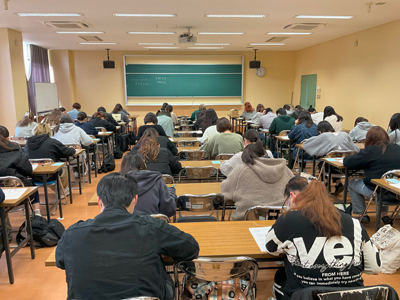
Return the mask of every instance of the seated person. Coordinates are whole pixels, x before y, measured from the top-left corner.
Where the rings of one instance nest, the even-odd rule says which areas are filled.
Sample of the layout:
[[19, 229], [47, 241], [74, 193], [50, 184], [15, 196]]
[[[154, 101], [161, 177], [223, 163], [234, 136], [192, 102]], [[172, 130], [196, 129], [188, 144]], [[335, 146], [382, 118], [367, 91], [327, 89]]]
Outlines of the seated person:
[[88, 122], [87, 115], [85, 112], [79, 112], [77, 116], [77, 122], [75, 122], [75, 124], [78, 128], [79, 127], [86, 132], [86, 134], [90, 135], [97, 136], [98, 132], [94, 125]]
[[276, 112], [277, 117], [273, 119], [269, 129], [269, 133], [279, 135], [280, 132], [284, 130], [291, 130], [291, 129], [295, 124], [295, 120], [287, 115], [286, 114], [286, 110], [283, 108], [279, 108]]
[[260, 104], [258, 104], [256, 108], [256, 112], [253, 117], [250, 121], [251, 121], [251, 123], [258, 125], [260, 121], [261, 116], [262, 116], [265, 109], [264, 105]]
[[166, 134], [168, 136], [172, 138], [174, 135], [174, 125], [172, 120], [170, 116], [169, 117], [166, 111], [160, 111], [159, 115], [157, 117], [157, 124], [161, 126]]
[[336, 132], [342, 131], [343, 117], [339, 115], [335, 112], [334, 108], [330, 106], [326, 106], [324, 109], [324, 114], [323, 119], [331, 124], [335, 131]]
[[160, 145], [160, 148], [164, 148], [169, 150], [172, 154], [173, 155], [177, 155], [178, 151], [174, 143], [170, 141], [168, 137], [163, 136], [159, 136], [159, 135], [156, 129], [149, 127], [144, 132], [138, 143], [133, 147], [133, 150], [137, 150], [138, 151], [141, 147], [145, 138], [148, 137], [156, 138], [156, 139]]
[[80, 108], [81, 110], [81, 105], [79, 103], [75, 102], [72, 107], [73, 107], [72, 111], [67, 112], [67, 114], [69, 114], [73, 120], [76, 120], [77, 117], [77, 113], [78, 115]]
[[34, 116], [32, 112], [26, 112], [21, 120], [17, 123], [15, 131], [15, 136], [18, 137], [29, 137], [33, 136], [32, 131], [38, 123], [34, 122]]
[[152, 136], [147, 136], [140, 140], [141, 144], [139, 151], [143, 156], [148, 170], [157, 171], [163, 174], [167, 174], [171, 175], [174, 174], [178, 174], [182, 168], [181, 164], [175, 156], [168, 150], [164, 148], [160, 148], [160, 145], [156, 138]]
[[307, 110], [310, 112], [313, 122], [317, 125], [319, 124], [319, 122], [323, 121], [323, 112], [317, 112], [315, 108], [311, 107]]
[[261, 142], [247, 145], [242, 154], [243, 164], [238, 165], [221, 184], [221, 192], [224, 196], [225, 201], [232, 200], [235, 204], [236, 208], [232, 215], [232, 220], [243, 220], [246, 210], [257, 205], [261, 205], [282, 206], [284, 201], [283, 192], [288, 181], [293, 177], [293, 173], [287, 168], [285, 159], [276, 159], [264, 158], [265, 152]]
[[368, 120], [362, 117], [358, 117], [355, 121], [354, 128], [349, 132], [349, 136], [351, 137], [354, 142], [358, 143], [362, 141], [365, 141], [368, 130], [375, 125], [371, 124]]
[[206, 110], [206, 106], [204, 104], [200, 104], [198, 109], [194, 111], [191, 115], [190, 120], [194, 121], [198, 119], [196, 118], [198, 118], [200, 114], [199, 115], [199, 111], [204, 110]]
[[128, 116], [130, 116], [129, 112], [123, 108], [121, 104], [119, 103], [116, 104], [116, 105], [120, 110], [121, 111], [124, 113]]
[[[119, 120], [120, 120], [124, 122], [127, 124], [129, 124], [129, 119], [127, 115], [123, 112], [122, 111], [122, 106], [120, 106], [116, 105], [113, 110], [112, 112], [113, 119], [114, 118], [118, 122]], [[119, 119], [118, 121], [117, 118], [113, 116], [113, 115], [117, 115], [119, 116]]]
[[231, 123], [227, 118], [223, 117], [223, 118], [218, 119], [217, 126], [217, 130], [220, 134], [215, 135], [205, 144], [200, 147], [200, 150], [204, 150], [206, 153], [204, 157], [213, 159], [219, 154], [224, 153], [235, 154], [244, 150], [243, 144], [243, 140], [241, 136], [236, 133], [232, 133], [231, 128], [232, 130]]
[[93, 142], [92, 138], [82, 129], [74, 124], [74, 122], [71, 117], [67, 113], [60, 118], [60, 124], [56, 126], [55, 131], [53, 138], [59, 141], [64, 144], [74, 144], [84, 146], [90, 146]]
[[[105, 117], [105, 120], [109, 122], [115, 126], [118, 126], [118, 122], [113, 118], [111, 114], [107, 113], [105, 108], [103, 107], [99, 107], [97, 110], [97, 112], [102, 113], [104, 113]], [[94, 118], [94, 115], [93, 116]]]
[[263, 115], [261, 116], [258, 125], [264, 129], [269, 129], [273, 120], [278, 116], [272, 112], [274, 111], [270, 108], [268, 108], [263, 111]]
[[[282, 299], [289, 300], [292, 294], [298, 290], [317, 284], [318, 286], [341, 287], [354, 287], [363, 286], [362, 273], [371, 274], [380, 274], [380, 262], [378, 250], [371, 242], [367, 232], [358, 220], [338, 210], [334, 205], [322, 181], [312, 180], [307, 186], [307, 180], [298, 176], [291, 179], [285, 189], [286, 206], [289, 210], [279, 217], [268, 233], [266, 239], [266, 248], [269, 253], [276, 256], [284, 254], [284, 269], [280, 268], [276, 273], [275, 278], [274, 291], [276, 299]], [[337, 278], [332, 281], [332, 273]]]
[[138, 200], [133, 214], [143, 215], [158, 214], [163, 214], [169, 217], [173, 216], [176, 211], [176, 195], [174, 187], [167, 187], [162, 178], [162, 174], [160, 172], [148, 170], [143, 157], [138, 151], [129, 151], [123, 158], [121, 166], [121, 173], [132, 175], [138, 181]]
[[[9, 141], [9, 132], [7, 128], [0, 125], [0, 176], [13, 176], [19, 178], [25, 186], [34, 186], [33, 182], [26, 177], [30, 176], [33, 170], [28, 158], [24, 153], [20, 146], [16, 144]], [[39, 194], [37, 191], [31, 201], [35, 215], [41, 216], [40, 207], [40, 203]]]
[[59, 108], [56, 108], [52, 110], [50, 114], [45, 116], [42, 120], [41, 123], [47, 124], [49, 125], [51, 129], [53, 129], [58, 125], [63, 113], [61, 111]]
[[106, 117], [104, 113], [100, 112], [96, 112], [90, 120], [89, 123], [92, 124], [95, 128], [98, 127], [102, 127], [106, 129], [107, 131], [114, 132], [116, 131], [116, 126], [112, 123], [106, 120]]
[[172, 120], [174, 125], [178, 125], [179, 122], [177, 117], [175, 113], [173, 111], [173, 107], [172, 105], [168, 105], [165, 110], [170, 113], [171, 117]]
[[298, 119], [299, 115], [302, 111], [306, 111], [305, 110], [301, 105], [296, 105], [293, 113], [289, 115], [288, 113], [288, 115], [296, 120]]
[[[237, 153], [228, 160], [224, 161], [221, 165], [220, 168], [221, 173], [227, 176], [232, 172], [235, 167], [243, 163], [242, 158], [242, 153], [244, 152], [241, 152]], [[253, 129], [249, 129], [244, 133], [243, 140], [244, 148], [249, 145], [252, 144], [261, 143], [258, 132], [257, 131]], [[273, 158], [271, 151], [267, 150], [265, 153], [265, 157], [268, 158]]]
[[388, 132], [390, 140], [391, 143], [395, 143], [399, 145], [400, 145], [400, 113], [395, 113], [391, 118], [388, 128]]
[[58, 243], [56, 251], [56, 261], [57, 267], [65, 270], [68, 287], [68, 299], [95, 300], [124, 299], [146, 295], [150, 295], [163, 300], [173, 300], [175, 287], [171, 276], [167, 274], [163, 262], [162, 255], [170, 257], [175, 261], [184, 261], [191, 260], [197, 257], [199, 252], [199, 245], [192, 236], [165, 222], [148, 216], [133, 215], [137, 201], [138, 184], [135, 178], [129, 175], [120, 173], [112, 173], [102, 177], [97, 186], [98, 203], [101, 213], [93, 219], [78, 222], [68, 228]]
[[153, 128], [157, 131], [160, 136], [167, 136], [163, 128], [159, 125], [158, 126], [158, 121], [157, 117], [154, 113], [150, 112], [146, 114], [146, 115], [144, 118], [144, 123], [145, 125], [140, 126], [138, 130], [138, 134], [137, 134], [136, 138], [138, 141], [140, 140], [142, 135], [147, 128]]
[[215, 135], [220, 134], [217, 130], [217, 126], [216, 126], [218, 119], [218, 117], [214, 109], [211, 108], [207, 110], [206, 109], [204, 118], [201, 124], [201, 128], [203, 132], [203, 136], [201, 138], [201, 143], [207, 143], [209, 139], [210, 139]]
[[245, 105], [244, 110], [242, 114], [242, 118], [245, 120], [250, 120], [255, 116], [256, 112], [256, 111], [252, 106], [250, 103], [251, 102], [246, 102]]
[[201, 110], [200, 113], [199, 117], [195, 122], [193, 125], [193, 129], [196, 130], [201, 130], [202, 128], [202, 124], [205, 118], [206, 112], [205, 110]]
[[[345, 157], [343, 161], [343, 165], [351, 170], [364, 170], [365, 179], [352, 179], [349, 183], [349, 192], [353, 208], [353, 213], [357, 215], [362, 215], [365, 209], [365, 197], [370, 198], [376, 186], [371, 181], [371, 179], [379, 179], [385, 172], [392, 170], [400, 169], [400, 146], [396, 144], [391, 144], [387, 132], [382, 128], [378, 126], [374, 126], [367, 133], [365, 144], [365, 149], [362, 149], [354, 155]], [[388, 206], [382, 206], [382, 220], [385, 224], [389, 224], [393, 221], [387, 216]], [[370, 222], [369, 215], [364, 215], [361, 222], [366, 224]]]

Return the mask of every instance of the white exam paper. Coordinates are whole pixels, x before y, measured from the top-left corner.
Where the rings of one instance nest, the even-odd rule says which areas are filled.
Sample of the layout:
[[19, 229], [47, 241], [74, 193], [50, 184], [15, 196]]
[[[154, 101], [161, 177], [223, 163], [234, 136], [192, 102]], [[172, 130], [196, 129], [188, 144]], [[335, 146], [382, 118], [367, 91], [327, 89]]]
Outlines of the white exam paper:
[[38, 164], [34, 163], [30, 165], [32, 165], [32, 170], [35, 170], [38, 166]]
[[249, 228], [250, 231], [255, 241], [259, 247], [262, 252], [267, 252], [266, 245], [266, 238], [267, 234], [271, 228], [272, 227], [259, 227], [255, 228]]
[[398, 184], [389, 184], [395, 188], [400, 189], [400, 183], [396, 183]]
[[20, 198], [27, 190], [27, 188], [19, 188], [17, 189], [3, 189], [3, 191], [5, 195], [5, 200], [12, 200]]

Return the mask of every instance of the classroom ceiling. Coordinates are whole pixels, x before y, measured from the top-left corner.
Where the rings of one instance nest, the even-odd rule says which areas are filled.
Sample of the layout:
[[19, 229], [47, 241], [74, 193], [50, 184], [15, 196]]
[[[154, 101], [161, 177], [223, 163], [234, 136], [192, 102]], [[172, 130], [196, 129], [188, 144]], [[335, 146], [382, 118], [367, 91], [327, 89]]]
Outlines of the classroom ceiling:
[[[0, 28], [9, 28], [23, 32], [24, 43], [30, 43], [50, 49], [93, 50], [103, 50], [107, 48], [114, 50], [149, 50], [137, 43], [175, 43], [170, 47], [181, 47], [172, 51], [188, 50], [187, 47], [197, 47], [191, 44], [178, 44], [178, 35], [187, 31], [186, 26], [192, 26], [191, 32], [197, 37], [197, 43], [227, 43], [231, 45], [212, 51], [238, 51], [251, 50], [249, 46], [264, 51], [295, 51], [400, 19], [400, 0], [383, 0], [379, 2], [371, 2], [359, 0], [145, 0], [116, 0], [112, 1], [98, 0], [70, 0], [66, 1], [56, 0], [2, 0], [8, 3], [8, 10], [0, 5]], [[49, 27], [43, 23], [49, 21], [79, 21], [90, 26], [85, 29], [76, 29], [72, 31], [103, 31], [105, 34], [94, 34], [105, 42], [118, 43], [115, 45], [81, 45], [80, 42], [86, 42], [76, 34], [57, 34], [56, 31], [71, 31], [71, 29], [58, 29]], [[269, 35], [268, 32], [311, 32], [311, 35], [288, 35], [282, 42], [286, 45], [274, 46], [251, 46], [250, 43], [264, 43], [273, 37], [283, 37], [276, 35]], [[16, 13], [81, 13], [80, 17], [19, 17]], [[205, 14], [265, 14], [266, 18], [207, 18]], [[287, 25], [296, 23], [326, 23], [322, 28], [311, 30], [303, 30], [283, 29]], [[355, 16], [351, 19], [296, 19], [295, 15], [328, 15]], [[113, 13], [158, 14], [176, 14], [176, 17], [115, 17]], [[128, 30], [141, 32], [156, 31], [177, 32], [173, 35], [135, 35], [127, 34]], [[244, 35], [199, 35], [198, 32], [244, 32]]]

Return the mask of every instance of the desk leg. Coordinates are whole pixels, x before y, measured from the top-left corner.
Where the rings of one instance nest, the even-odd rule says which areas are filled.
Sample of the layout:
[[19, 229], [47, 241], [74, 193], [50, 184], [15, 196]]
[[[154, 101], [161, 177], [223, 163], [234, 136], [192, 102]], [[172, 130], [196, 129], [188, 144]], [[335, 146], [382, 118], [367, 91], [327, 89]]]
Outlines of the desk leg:
[[102, 147], [102, 151], [103, 153], [102, 152], [103, 158], [103, 162], [104, 160], [105, 153], [104, 150], [105, 152], [104, 145], [104, 138], [105, 137], [101, 136]]
[[95, 176], [97, 179], [98, 165], [98, 160], [97, 162], [98, 156], [98, 151], [97, 144], [95, 144], [94, 147], [94, 154], [95, 170]]
[[383, 198], [383, 189], [381, 188], [379, 188], [379, 194], [376, 205], [376, 230], [377, 232], [380, 226], [381, 217], [381, 213]]
[[79, 193], [81, 196], [82, 192], [82, 185], [81, 176], [80, 161], [80, 155], [77, 155], [76, 159], [77, 158], [78, 173], [78, 177]]
[[59, 205], [59, 209], [60, 219], [63, 219], [62, 204], [61, 200], [61, 196], [60, 189], [63, 187], [60, 184], [61, 179], [60, 178], [58, 174], [57, 175], [56, 185], [57, 189], [57, 193]]
[[69, 195], [70, 197], [70, 204], [72, 204], [73, 203], [72, 188], [71, 175], [69, 161], [69, 157], [67, 163], [68, 180], [70, 195]]
[[[12, 284], [14, 283], [14, 278], [12, 265], [10, 249], [8, 238], [7, 230], [5, 225], [6, 223], [5, 212], [5, 208], [1, 207], [0, 208], [0, 215], [2, 227], [3, 240], [5, 253], [6, 253], [6, 259], [9, 277], [9, 281], [11, 285]], [[29, 211], [25, 213], [29, 216]]]
[[316, 177], [315, 176], [316, 162], [316, 157], [314, 154], [313, 159], [313, 163], [312, 176]]
[[50, 218], [50, 211], [48, 199], [47, 181], [47, 176], [45, 175], [43, 175], [42, 178], [43, 178], [43, 182], [45, 197], [46, 212], [47, 216], [47, 219], [49, 222]]
[[346, 205], [347, 199], [348, 186], [349, 178], [349, 172], [347, 168], [345, 170], [345, 180], [343, 196], [343, 201], [344, 205]]
[[34, 259], [35, 259], [35, 255], [34, 242], [32, 232], [32, 228], [30, 214], [30, 208], [28, 204], [29, 198], [25, 200], [24, 204], [25, 208], [25, 212], [26, 226], [27, 233], [29, 236], [29, 241], [31, 254], [31, 258]]
[[268, 150], [272, 151], [273, 145], [273, 138], [272, 134], [269, 134], [269, 140], [270, 138], [269, 147], [270, 149]]
[[[301, 168], [301, 172], [305, 171], [304, 170], [304, 151], [302, 151], [302, 160], [301, 158], [302, 162], [300, 163], [302, 163]], [[301, 149], [298, 149], [298, 151], [301, 151]]]
[[[279, 147], [279, 158], [282, 158], [282, 142], [280, 142]], [[277, 141], [277, 145], [279, 143], [278, 139]]]
[[331, 191], [331, 166], [332, 165], [328, 164], [328, 186], [327, 184], [328, 189], [328, 193], [332, 192]]
[[88, 181], [90, 185], [91, 183], [91, 168], [90, 161], [89, 148], [90, 147], [86, 148], [86, 153], [87, 163], [88, 173], [87, 171], [88, 175]]

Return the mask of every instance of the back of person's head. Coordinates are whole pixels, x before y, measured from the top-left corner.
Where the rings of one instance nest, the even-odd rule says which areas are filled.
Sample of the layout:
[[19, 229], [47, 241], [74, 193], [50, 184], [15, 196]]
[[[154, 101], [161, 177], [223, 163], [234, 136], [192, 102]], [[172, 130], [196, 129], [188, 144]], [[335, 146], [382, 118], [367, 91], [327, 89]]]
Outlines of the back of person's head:
[[85, 121], [83, 120], [87, 119], [87, 114], [84, 112], [79, 112], [77, 115], [77, 120], [81, 121]]
[[302, 110], [304, 111], [301, 111], [298, 117], [298, 124], [306, 123], [306, 127], [309, 128], [314, 124], [312, 118], [311, 119], [311, 115], [308, 111]]
[[248, 112], [252, 112], [254, 110], [250, 102], [245, 102], [244, 109], [244, 111]]
[[199, 110], [206, 110], [206, 108], [205, 104], [200, 104], [199, 106]]
[[121, 104], [118, 103], [114, 106], [117, 107], [121, 112], [123, 109], [123, 108]]
[[144, 118], [144, 124], [151, 123], [155, 124], [156, 126], [158, 122], [157, 117], [154, 113], [150, 112], [149, 113], [148, 112]]
[[256, 108], [257, 113], [258, 112], [262, 112], [261, 113], [263, 112], [265, 108], [264, 105], [260, 104], [258, 104]]
[[7, 145], [9, 141], [8, 140], [9, 136], [9, 132], [7, 128], [4, 126], [0, 125], [0, 148], [6, 149], [10, 149]]
[[140, 142], [140, 147], [139, 151], [143, 156], [146, 161], [150, 159], [156, 162], [160, 151], [160, 147], [159, 143], [155, 137], [148, 136], [142, 139], [141, 137]]
[[33, 136], [46, 134], [49, 135], [51, 138], [52, 134], [52, 131], [49, 125], [45, 123], [40, 123], [35, 126], [35, 127], [32, 131]]
[[261, 157], [265, 156], [265, 151], [263, 147], [262, 142], [259, 140], [254, 143], [250, 144], [245, 147], [241, 157], [243, 162], [248, 165], [254, 165], [256, 160], [257, 159]]
[[316, 109], [312, 107], [311, 107], [307, 110], [311, 113], [317, 112], [316, 111]]
[[74, 109], [79, 110], [81, 109], [81, 105], [79, 103], [75, 102], [72, 106]]
[[286, 104], [283, 106], [283, 109], [288, 110], [290, 110], [290, 105]]
[[173, 110], [173, 106], [171, 105], [166, 105], [168, 106], [164, 109], [167, 111], [171, 113]]
[[105, 207], [108, 207], [113, 205], [117, 205], [125, 207], [129, 207], [136, 196], [138, 191], [138, 184], [136, 179], [131, 175], [115, 172], [103, 177], [99, 182], [97, 186], [97, 195], [102, 201]]
[[118, 114], [118, 113], [120, 110], [116, 105], [112, 111], [112, 114]]
[[223, 117], [219, 119], [218, 120], [216, 126], [217, 131], [220, 133], [222, 133], [229, 130], [230, 132], [231, 128], [231, 123], [227, 118]]
[[325, 185], [320, 181], [316, 180], [312, 180], [296, 197], [294, 205], [290, 210], [300, 211], [303, 216], [309, 220], [322, 236], [329, 238], [342, 235], [341, 226], [341, 214], [332, 202]]
[[272, 108], [266, 108], [265, 110], [265, 114], [267, 114], [269, 112], [273, 112]]
[[96, 112], [94, 115], [95, 118], [100, 118], [105, 119], [106, 117], [104, 113], [102, 112]]
[[161, 109], [159, 110], [166, 110], [166, 109], [169, 104], [166, 102], [165, 101], [162, 105]]
[[158, 116], [167, 115], [165, 116], [171, 117], [171, 115], [169, 111], [165, 110], [160, 110]]
[[132, 171], [137, 172], [141, 170], [146, 170], [147, 168], [142, 155], [139, 151], [133, 150], [124, 155], [121, 165], [121, 168], [120, 172], [125, 174], [130, 172]]
[[328, 132], [333, 132], [335, 131], [332, 125], [327, 121], [320, 121], [317, 126], [317, 130], [318, 134]]
[[65, 124], [72, 123], [73, 125], [74, 121], [70, 115], [68, 114], [63, 114], [58, 125], [55, 127], [54, 131], [57, 132], [59, 131], [60, 127], [61, 124]]
[[106, 112], [106, 109], [103, 107], [99, 107], [97, 110], [97, 112]]
[[34, 122], [34, 114], [31, 112], [26, 112], [21, 120], [17, 123], [16, 127], [25, 127], [29, 125], [33, 122]]
[[304, 110], [304, 109], [301, 105], [297, 105], [296, 104], [295, 109], [300, 112]]
[[244, 134], [243, 138], [247, 140], [251, 143], [256, 143], [259, 139], [260, 141], [259, 134], [256, 130], [252, 129], [248, 129]]
[[287, 115], [286, 109], [283, 108], [279, 108], [276, 112], [277, 116], [278, 114], [281, 115]]
[[157, 130], [151, 127], [149, 128], [147, 128], [143, 133], [139, 141], [139, 145], [141, 146], [142, 145], [142, 141], [147, 138], [152, 138], [157, 139], [155, 138], [159, 137], [159, 134]]
[[389, 124], [389, 128], [393, 131], [397, 130], [398, 128], [400, 131], [400, 113], [395, 113], [391, 118]]
[[55, 126], [59, 124], [60, 119], [62, 115], [63, 114], [59, 108], [54, 108], [51, 113], [45, 117], [44, 122], [50, 125], [51, 126]]
[[201, 119], [202, 119], [203, 123], [206, 115], [207, 110], [202, 110], [200, 111], [200, 115], [198, 119], [198, 120]]
[[285, 199], [289, 197], [291, 192], [299, 192], [303, 190], [307, 185], [308, 184], [308, 180], [304, 177], [298, 175], [293, 177], [292, 177], [287, 184], [285, 188], [284, 195]]
[[326, 106], [324, 109], [324, 114], [323, 119], [332, 115], [335, 115], [337, 118], [337, 122], [339, 122], [343, 121], [343, 117], [339, 115], [335, 112], [334, 108], [330, 106]]
[[354, 125], [354, 127], [357, 126], [358, 123], [365, 122], [370, 122], [365, 118], [361, 117], [357, 117], [359, 118], [356, 118]]
[[366, 135], [365, 146], [366, 147], [375, 145], [382, 149], [383, 154], [386, 150], [386, 146], [390, 141], [389, 137], [387, 133], [382, 127], [378, 126], [372, 126], [368, 131]]
[[63, 107], [61, 107], [59, 108], [61, 112], [66, 112], [66, 109]]
[[209, 127], [217, 124], [218, 118], [218, 117], [214, 109], [213, 108], [209, 108], [209, 109], [203, 111], [205, 112], [204, 119], [201, 125], [203, 131], [204, 131]]

